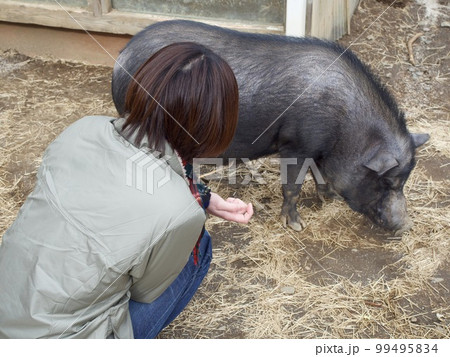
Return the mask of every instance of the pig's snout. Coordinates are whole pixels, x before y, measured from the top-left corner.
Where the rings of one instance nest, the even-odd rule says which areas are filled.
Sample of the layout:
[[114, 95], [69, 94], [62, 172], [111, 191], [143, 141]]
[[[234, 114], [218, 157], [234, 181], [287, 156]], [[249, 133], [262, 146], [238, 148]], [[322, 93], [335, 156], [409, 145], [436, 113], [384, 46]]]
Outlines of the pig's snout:
[[379, 223], [383, 226], [389, 230], [394, 231], [394, 236], [399, 236], [403, 233], [411, 228], [413, 224], [407, 213], [407, 206], [405, 198], [402, 192], [398, 192], [392, 191], [381, 203], [377, 210]]
[[408, 217], [406, 217], [406, 219], [403, 224], [400, 228], [394, 231], [394, 236], [400, 236], [405, 232], [411, 229], [413, 225], [413, 224], [412, 220]]

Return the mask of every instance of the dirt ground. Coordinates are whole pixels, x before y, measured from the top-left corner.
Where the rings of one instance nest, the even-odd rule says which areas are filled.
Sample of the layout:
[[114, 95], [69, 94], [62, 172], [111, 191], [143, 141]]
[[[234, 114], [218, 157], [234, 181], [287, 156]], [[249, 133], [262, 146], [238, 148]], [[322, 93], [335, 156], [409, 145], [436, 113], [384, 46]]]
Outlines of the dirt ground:
[[[300, 233], [282, 227], [279, 215], [282, 200], [277, 168], [268, 158], [254, 163], [267, 184], [230, 185], [214, 180], [210, 185], [223, 196], [235, 196], [255, 203], [256, 213], [250, 225], [240, 226], [212, 217], [206, 223], [214, 242], [214, 256], [209, 273], [197, 294], [182, 314], [160, 334], [160, 338], [450, 338], [450, 211], [450, 177], [449, 78], [450, 74], [448, 1], [400, 1], [398, 7], [390, 7], [383, 1], [363, 0], [353, 18], [350, 34], [339, 40], [368, 64], [392, 92], [405, 113], [410, 131], [430, 133], [431, 140], [417, 151], [417, 164], [405, 188], [410, 214], [416, 225], [399, 239], [375, 227], [364, 217], [350, 210], [345, 203], [338, 201], [321, 202], [317, 197], [312, 181], [307, 181], [301, 193], [300, 212], [308, 226]], [[36, 174], [44, 149], [65, 127], [83, 116], [95, 114], [116, 115], [110, 93], [111, 68], [26, 57], [11, 50], [0, 55], [0, 237], [13, 221], [21, 205], [34, 186]], [[421, 33], [411, 47], [415, 66], [411, 63], [406, 41]], [[249, 174], [242, 167], [240, 175]]]

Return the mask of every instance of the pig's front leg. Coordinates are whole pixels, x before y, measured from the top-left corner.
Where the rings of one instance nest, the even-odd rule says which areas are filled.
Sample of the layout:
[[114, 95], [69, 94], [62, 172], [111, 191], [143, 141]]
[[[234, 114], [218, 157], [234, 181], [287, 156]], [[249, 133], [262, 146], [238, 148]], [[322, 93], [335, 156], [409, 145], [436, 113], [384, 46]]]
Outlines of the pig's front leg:
[[297, 205], [299, 198], [299, 194], [302, 186], [300, 182], [296, 184], [296, 182], [302, 166], [303, 160], [299, 160], [301, 161], [294, 165], [287, 165], [281, 173], [283, 201], [281, 212], [281, 220], [285, 228], [287, 225], [296, 231], [300, 231], [306, 227], [297, 210]]

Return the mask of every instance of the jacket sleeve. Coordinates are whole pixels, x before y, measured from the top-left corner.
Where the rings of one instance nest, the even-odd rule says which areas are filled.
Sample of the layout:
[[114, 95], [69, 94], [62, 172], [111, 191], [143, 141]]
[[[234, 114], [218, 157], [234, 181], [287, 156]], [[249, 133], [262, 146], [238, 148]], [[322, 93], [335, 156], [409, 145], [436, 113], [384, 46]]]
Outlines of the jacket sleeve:
[[202, 209], [199, 207], [192, 216], [161, 234], [161, 236], [151, 248], [143, 254], [140, 262], [130, 271], [133, 281], [131, 288], [131, 299], [139, 302], [150, 303], [163, 293], [166, 288], [173, 282], [185, 266], [201, 232], [205, 219], [205, 215]]

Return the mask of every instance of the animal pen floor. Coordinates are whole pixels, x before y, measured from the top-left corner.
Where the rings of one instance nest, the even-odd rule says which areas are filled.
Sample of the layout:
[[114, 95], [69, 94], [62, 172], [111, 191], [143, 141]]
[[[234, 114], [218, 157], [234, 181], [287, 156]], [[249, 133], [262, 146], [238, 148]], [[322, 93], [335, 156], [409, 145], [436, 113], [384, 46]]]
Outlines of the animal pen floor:
[[[236, 196], [255, 203], [256, 213], [250, 225], [242, 226], [211, 217], [207, 223], [214, 245], [214, 258], [208, 275], [194, 298], [183, 313], [160, 334], [162, 338], [450, 338], [450, 145], [448, 80], [450, 75], [448, 8], [433, 8], [411, 0], [405, 7], [390, 7], [379, 19], [374, 21], [389, 5], [373, 0], [364, 0], [352, 20], [351, 33], [339, 41], [345, 45], [352, 43], [351, 49], [376, 72], [392, 91], [405, 113], [411, 132], [430, 132], [431, 140], [417, 151], [417, 164], [405, 188], [410, 214], [415, 223], [413, 229], [403, 235], [401, 240], [392, 239], [390, 234], [374, 227], [368, 220], [338, 200], [323, 203], [317, 198], [312, 181], [307, 181], [301, 195], [300, 212], [308, 226], [301, 233], [286, 229], [280, 223], [281, 191], [278, 169], [269, 158], [253, 162], [266, 183], [262, 185], [255, 182], [247, 186], [229, 185], [216, 180], [211, 183], [212, 187], [224, 196]], [[0, 55], [0, 238], [13, 221], [21, 205], [34, 186], [36, 172], [45, 148], [65, 127], [85, 115], [100, 114], [115, 116], [110, 90], [111, 68], [26, 57], [10, 51]], [[410, 63], [406, 41], [418, 33], [423, 33], [412, 45], [415, 66]], [[245, 176], [249, 172], [240, 167], [239, 174]]]

